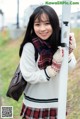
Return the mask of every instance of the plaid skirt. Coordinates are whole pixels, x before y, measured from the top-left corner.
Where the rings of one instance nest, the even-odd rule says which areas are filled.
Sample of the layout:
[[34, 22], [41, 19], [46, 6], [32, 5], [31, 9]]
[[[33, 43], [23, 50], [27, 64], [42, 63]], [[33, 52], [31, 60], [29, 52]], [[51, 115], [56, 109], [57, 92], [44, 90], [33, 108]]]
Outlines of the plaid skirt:
[[40, 108], [42, 109], [38, 108], [36, 108], [26, 107], [23, 103], [22, 108], [20, 115], [21, 117], [22, 115], [22, 119], [57, 119], [57, 109], [55, 108]]

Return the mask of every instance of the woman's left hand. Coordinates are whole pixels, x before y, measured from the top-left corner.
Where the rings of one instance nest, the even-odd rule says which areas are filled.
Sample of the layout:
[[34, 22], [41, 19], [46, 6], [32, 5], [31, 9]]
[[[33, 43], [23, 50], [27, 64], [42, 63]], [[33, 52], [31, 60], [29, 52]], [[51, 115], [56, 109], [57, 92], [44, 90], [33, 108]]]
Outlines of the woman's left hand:
[[73, 51], [76, 47], [76, 41], [74, 35], [74, 33], [70, 33], [69, 38], [69, 55], [72, 51], [73, 53]]

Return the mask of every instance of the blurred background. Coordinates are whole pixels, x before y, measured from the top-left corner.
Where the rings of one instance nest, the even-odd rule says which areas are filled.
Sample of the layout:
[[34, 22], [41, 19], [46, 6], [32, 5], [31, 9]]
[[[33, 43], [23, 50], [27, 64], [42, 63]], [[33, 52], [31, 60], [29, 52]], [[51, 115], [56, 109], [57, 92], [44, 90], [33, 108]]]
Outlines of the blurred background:
[[[22, 104], [22, 99], [23, 97], [17, 102], [7, 97], [6, 96], [6, 92], [9, 85], [11, 79], [19, 62], [19, 54], [18, 56], [20, 45], [24, 37], [27, 26], [28, 21], [31, 14], [36, 7], [40, 5], [49, 5], [54, 8], [57, 13], [59, 17], [60, 23], [61, 25], [62, 13], [62, 6], [61, 4], [57, 4], [57, 2], [59, 2], [62, 0], [56, 1], [55, 2], [54, 0], [55, 4], [51, 4], [53, 1], [39, 0], [34, 0], [36, 1], [30, 0], [27, 3], [27, 0], [0, 0], [0, 107], [1, 105], [5, 106], [5, 105], [9, 106], [13, 106], [14, 114], [14, 119], [20, 119], [20, 116], [19, 116]], [[76, 56], [77, 64], [74, 70], [69, 73], [68, 87], [67, 100], [67, 113], [68, 111], [67, 119], [80, 119], [80, 50], [79, 52], [80, 48], [80, 0], [73, 0], [70, 2], [74, 3], [71, 5], [70, 27], [70, 32], [74, 32], [76, 40], [77, 46], [77, 47], [74, 52], [75, 56]], [[1, 116], [1, 112], [0, 114]]]
[[[60, 2], [62, 2], [62, 0], [56, 1], [52, 1], [56, 4], [51, 4], [51, 2], [50, 1], [40, 0], [35, 0], [35, 2], [34, 2], [31, 0], [28, 1], [28, 2], [25, 0], [0, 0], [0, 29], [4, 28], [2, 27], [7, 27], [12, 29], [12, 28], [16, 27], [14, 28], [18, 27], [16, 28], [22, 28], [26, 26], [30, 15], [35, 8], [39, 5], [45, 4], [48, 5], [52, 6], [56, 11], [59, 16], [60, 20], [61, 19], [62, 9], [62, 4], [57, 3]], [[80, 27], [80, 1], [78, 0], [77, 1], [73, 0], [74, 1], [70, 1], [72, 2], [71, 9], [71, 27]]]

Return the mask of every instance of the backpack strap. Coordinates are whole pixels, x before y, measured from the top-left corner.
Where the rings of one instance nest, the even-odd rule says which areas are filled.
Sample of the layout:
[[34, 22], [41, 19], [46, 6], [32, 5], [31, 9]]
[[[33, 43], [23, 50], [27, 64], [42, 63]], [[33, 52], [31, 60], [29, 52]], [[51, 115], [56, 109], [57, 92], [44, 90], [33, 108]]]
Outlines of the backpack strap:
[[36, 47], [35, 47], [33, 43], [32, 43], [34, 47], [35, 51], [35, 61], [37, 61], [38, 57], [38, 51]]
[[35, 47], [34, 45], [35, 51], [35, 61], [37, 61], [38, 57], [38, 52], [36, 48]]

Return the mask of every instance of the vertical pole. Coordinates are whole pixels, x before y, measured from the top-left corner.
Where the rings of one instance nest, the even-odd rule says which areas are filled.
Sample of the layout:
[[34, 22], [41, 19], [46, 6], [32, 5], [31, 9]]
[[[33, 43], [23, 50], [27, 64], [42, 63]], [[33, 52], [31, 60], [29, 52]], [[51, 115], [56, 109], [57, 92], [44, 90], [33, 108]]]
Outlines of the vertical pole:
[[[68, 73], [68, 47], [65, 47], [64, 50], [64, 58], [61, 69], [59, 79], [59, 95], [58, 110], [58, 118], [56, 119], [66, 119], [66, 109], [67, 95], [67, 87]], [[70, 0], [65, 0], [63, 5], [62, 8], [62, 24], [61, 37], [61, 41], [62, 43], [66, 43], [67, 46], [69, 46], [69, 39], [70, 25], [70, 11], [71, 7], [70, 4]]]
[[17, 28], [19, 28], [19, 0], [17, 0]]

